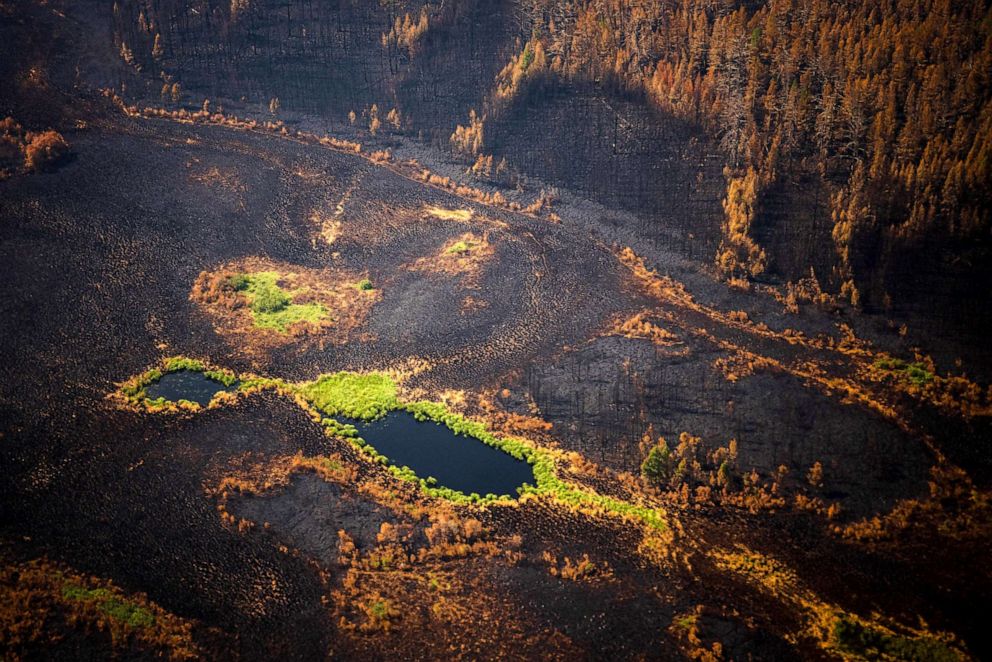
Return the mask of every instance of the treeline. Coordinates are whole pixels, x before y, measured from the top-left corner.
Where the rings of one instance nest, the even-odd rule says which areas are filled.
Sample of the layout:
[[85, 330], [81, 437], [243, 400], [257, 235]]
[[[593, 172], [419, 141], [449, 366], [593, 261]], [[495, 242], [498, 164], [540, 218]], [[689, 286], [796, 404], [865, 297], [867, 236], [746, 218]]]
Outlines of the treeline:
[[525, 29], [534, 35], [497, 81], [495, 98], [513, 96], [525, 80], [541, 81], [541, 74], [587, 79], [641, 93], [663, 110], [705, 126], [718, 140], [727, 162], [728, 191], [718, 264], [728, 275], [755, 277], [767, 268], [767, 258], [752, 231], [766, 191], [796, 173], [817, 173], [830, 193], [833, 247], [837, 257], [833, 280], [857, 304], [859, 271], [870, 271], [879, 250], [917, 250], [937, 243], [989, 245], [991, 205], [989, 188], [992, 147], [992, 11], [985, 0], [846, 0], [772, 0], [764, 3], [729, 0], [666, 0], [646, 3], [627, 0], [529, 0], [523, 10]]

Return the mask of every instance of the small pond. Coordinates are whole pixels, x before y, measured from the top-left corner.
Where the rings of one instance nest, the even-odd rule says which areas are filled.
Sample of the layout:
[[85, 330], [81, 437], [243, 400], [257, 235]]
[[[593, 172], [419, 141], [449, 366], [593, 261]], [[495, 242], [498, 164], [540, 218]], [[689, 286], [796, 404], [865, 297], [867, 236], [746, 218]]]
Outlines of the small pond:
[[223, 383], [207, 377], [201, 372], [186, 370], [181, 370], [163, 375], [159, 380], [147, 385], [145, 390], [148, 398], [152, 400], [162, 397], [168, 401], [177, 402], [182, 399], [197, 403], [202, 406], [206, 406], [217, 392], [232, 390], [237, 386], [226, 387]]
[[526, 483], [535, 484], [532, 467], [527, 463], [471, 437], [457, 435], [446, 426], [429, 421], [419, 422], [410, 412], [394, 411], [375, 421], [341, 420], [355, 426], [362, 438], [397, 466], [409, 466], [420, 478], [435, 477], [437, 485], [460, 491], [467, 495], [472, 493], [516, 496], [516, 489]]

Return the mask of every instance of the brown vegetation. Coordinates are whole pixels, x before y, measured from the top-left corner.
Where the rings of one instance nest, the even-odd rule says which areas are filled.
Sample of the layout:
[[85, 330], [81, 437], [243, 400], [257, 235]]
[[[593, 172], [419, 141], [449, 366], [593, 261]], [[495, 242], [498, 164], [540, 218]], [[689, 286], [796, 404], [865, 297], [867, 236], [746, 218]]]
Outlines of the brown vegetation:
[[15, 562], [4, 558], [0, 570], [0, 645], [10, 659], [31, 658], [51, 649], [74, 632], [100, 633], [109, 637], [109, 649], [117, 655], [140, 652], [145, 655], [166, 657], [173, 660], [196, 659], [201, 655], [191, 638], [192, 623], [165, 611], [141, 594], [127, 595], [109, 581], [80, 574], [71, 569], [43, 558], [25, 562]]
[[452, 277], [457, 276], [463, 278], [465, 287], [478, 288], [483, 268], [496, 251], [488, 239], [488, 232], [481, 235], [471, 232], [467, 232], [446, 242], [442, 246], [437, 254], [420, 258], [408, 266], [410, 270], [444, 275]]
[[9, 174], [18, 170], [22, 167], [28, 172], [39, 172], [52, 169], [62, 160], [69, 151], [68, 143], [61, 134], [53, 130], [36, 132], [26, 131], [13, 117], [7, 117], [0, 121], [0, 178], [4, 172]]
[[649, 311], [641, 311], [623, 321], [618, 320], [611, 332], [615, 334], [630, 338], [646, 339], [659, 346], [666, 347], [679, 344], [678, 336], [659, 326], [651, 320]]
[[[194, 283], [189, 298], [203, 307], [212, 317], [219, 332], [251, 339], [264, 345], [285, 343], [308, 337], [335, 343], [346, 342], [360, 329], [372, 306], [382, 294], [377, 290], [359, 291], [357, 285], [362, 275], [329, 270], [313, 270], [276, 263], [259, 258], [248, 258], [223, 265], [214, 271], [202, 271]], [[285, 333], [256, 326], [249, 303], [244, 294], [235, 287], [235, 280], [239, 275], [275, 271], [285, 288], [294, 292], [293, 304], [317, 303], [329, 311], [327, 316], [317, 321], [304, 320], [291, 324]]]

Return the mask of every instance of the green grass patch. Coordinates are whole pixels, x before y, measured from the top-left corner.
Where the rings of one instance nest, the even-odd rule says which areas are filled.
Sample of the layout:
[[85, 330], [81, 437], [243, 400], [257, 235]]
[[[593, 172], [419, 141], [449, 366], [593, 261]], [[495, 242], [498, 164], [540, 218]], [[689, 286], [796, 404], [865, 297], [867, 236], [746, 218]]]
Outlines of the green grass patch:
[[907, 380], [918, 386], [923, 386], [934, 380], [936, 376], [928, 368], [926, 364], [919, 362], [907, 362], [901, 359], [889, 357], [883, 357], [875, 360], [873, 365], [877, 368], [894, 374]]
[[463, 240], [459, 240], [450, 246], [445, 250], [445, 253], [451, 255], [458, 255], [467, 254], [476, 247], [476, 244], [467, 242]]
[[[660, 511], [574, 487], [558, 477], [553, 456], [550, 452], [533, 447], [518, 438], [494, 435], [483, 423], [471, 420], [448, 410], [443, 404], [429, 401], [401, 402], [396, 395], [396, 384], [386, 375], [377, 373], [361, 374], [341, 372], [330, 375], [323, 375], [315, 381], [299, 387], [299, 392], [316, 407], [330, 416], [340, 415], [352, 418], [375, 419], [393, 410], [405, 410], [413, 414], [416, 419], [444, 425], [457, 434], [475, 439], [532, 465], [536, 485], [526, 484], [519, 489], [520, 493], [550, 494], [560, 501], [577, 507], [598, 508], [618, 515], [636, 517], [655, 530], [664, 530], [666, 525]], [[323, 423], [328, 432], [348, 439], [364, 450], [375, 461], [385, 465], [399, 479], [419, 484], [426, 493], [458, 503], [488, 503], [509, 499], [511, 495], [469, 494], [439, 485], [433, 479], [419, 477], [411, 469], [390, 464], [387, 458], [358, 436], [354, 428], [327, 417]]]
[[914, 638], [888, 633], [865, 625], [846, 616], [841, 616], [835, 621], [831, 635], [833, 641], [839, 649], [869, 659], [883, 658], [921, 662], [952, 662], [962, 659], [961, 654], [943, 642], [933, 637], [925, 636]]
[[301, 304], [294, 303], [295, 298], [304, 290], [287, 290], [279, 286], [280, 273], [273, 271], [263, 271], [247, 274], [241, 273], [228, 277], [228, 283], [234, 289], [243, 293], [248, 299], [255, 326], [261, 328], [270, 328], [285, 334], [291, 325], [301, 322], [305, 322], [316, 325], [329, 317], [329, 312], [325, 306], [313, 302]]
[[366, 278], [359, 281], [356, 285], [357, 288], [362, 291], [373, 291], [374, 287], [371, 281], [367, 278]]
[[155, 616], [148, 610], [132, 602], [117, 596], [106, 588], [89, 589], [81, 585], [66, 582], [63, 586], [62, 593], [63, 597], [68, 600], [92, 603], [102, 612], [117, 621], [134, 628], [144, 628], [151, 627], [155, 622]]
[[387, 375], [379, 373], [360, 374], [349, 372], [321, 375], [317, 380], [301, 385], [298, 390], [313, 406], [330, 416], [342, 416], [367, 420], [379, 418], [389, 411], [399, 407], [396, 385]]

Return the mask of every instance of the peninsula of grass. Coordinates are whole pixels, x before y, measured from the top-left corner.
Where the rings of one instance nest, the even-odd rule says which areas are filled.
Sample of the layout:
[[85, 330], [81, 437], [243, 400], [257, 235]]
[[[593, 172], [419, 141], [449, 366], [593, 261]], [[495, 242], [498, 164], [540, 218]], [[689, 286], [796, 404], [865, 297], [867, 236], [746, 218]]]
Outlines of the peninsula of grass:
[[[224, 373], [228, 379], [237, 380], [237, 391], [243, 393], [269, 390], [291, 397], [320, 423], [327, 435], [347, 440], [363, 452], [372, 461], [385, 466], [397, 478], [419, 485], [426, 494], [461, 504], [487, 504], [511, 501], [512, 495], [469, 494], [437, 484], [432, 478], [419, 476], [409, 468], [397, 466], [360, 437], [355, 427], [336, 419], [341, 418], [373, 421], [395, 411], [407, 411], [419, 421], [430, 421], [448, 428], [457, 435], [474, 439], [531, 465], [535, 481], [533, 485], [525, 484], [518, 489], [518, 495], [548, 496], [575, 509], [635, 518], [656, 531], [665, 531], [666, 524], [661, 510], [600, 494], [586, 487], [578, 487], [560, 478], [556, 466], [556, 456], [551, 450], [540, 448], [523, 438], [493, 434], [483, 423], [449, 410], [444, 404], [430, 401], [405, 401], [400, 397], [397, 383], [388, 374], [377, 372], [362, 373], [342, 371], [321, 375], [309, 382], [290, 383], [280, 379]], [[202, 362], [176, 357], [163, 363], [167, 368], [182, 365], [182, 369], [195, 370], [197, 365], [207, 368]], [[128, 383], [131, 390], [160, 369], [152, 369]]]
[[238, 273], [228, 278], [228, 284], [234, 291], [243, 293], [248, 300], [255, 327], [273, 329], [282, 333], [287, 333], [292, 325], [302, 323], [319, 326], [322, 321], [329, 319], [330, 314], [326, 307], [321, 304], [312, 302], [297, 303], [296, 298], [306, 293], [305, 288], [291, 290], [285, 289], [279, 285], [281, 275], [275, 271], [263, 271], [252, 273]]

